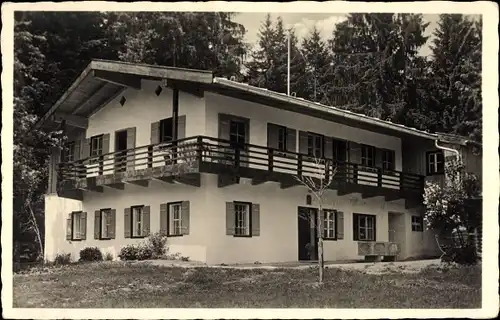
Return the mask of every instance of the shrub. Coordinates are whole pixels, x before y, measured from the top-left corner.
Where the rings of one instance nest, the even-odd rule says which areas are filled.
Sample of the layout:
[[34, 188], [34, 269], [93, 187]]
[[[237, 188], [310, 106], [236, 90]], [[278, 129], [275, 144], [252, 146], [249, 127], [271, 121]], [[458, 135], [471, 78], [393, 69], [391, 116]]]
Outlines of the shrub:
[[166, 248], [167, 237], [163, 235], [158, 232], [156, 232], [148, 237], [147, 242], [147, 246], [151, 249], [153, 258], [159, 258], [165, 255], [167, 251]]
[[99, 248], [95, 247], [89, 247], [82, 249], [80, 252], [80, 257], [79, 261], [103, 261], [103, 257], [102, 253]]
[[461, 265], [472, 265], [478, 263], [478, 258], [475, 246], [471, 245], [467, 245], [465, 246], [452, 248], [442, 259], [443, 262], [454, 262]]
[[151, 259], [153, 256], [153, 250], [147, 245], [141, 244], [143, 245], [139, 245], [137, 255], [137, 259], [140, 260], [144, 260]]
[[121, 260], [137, 260], [138, 251], [138, 247], [134, 245], [128, 245], [126, 246], [121, 248], [119, 255], [118, 255]]
[[71, 254], [69, 253], [65, 254], [64, 253], [60, 254], [57, 254], [55, 257], [54, 261], [54, 265], [67, 265], [71, 263]]
[[104, 257], [104, 260], [107, 261], [113, 261], [114, 259], [113, 254], [111, 252], [107, 252]]

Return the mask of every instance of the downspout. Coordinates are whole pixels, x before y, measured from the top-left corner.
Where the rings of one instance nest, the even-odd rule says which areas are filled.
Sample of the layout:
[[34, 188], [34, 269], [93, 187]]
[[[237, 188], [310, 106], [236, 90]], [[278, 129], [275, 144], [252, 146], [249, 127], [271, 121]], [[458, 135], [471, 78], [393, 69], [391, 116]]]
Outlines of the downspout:
[[442, 146], [441, 147], [438, 143], [438, 139], [436, 139], [435, 142], [435, 146], [439, 149], [440, 149], [452, 152], [456, 154], [457, 161], [461, 162], [460, 155], [459, 151], [455, 149]]

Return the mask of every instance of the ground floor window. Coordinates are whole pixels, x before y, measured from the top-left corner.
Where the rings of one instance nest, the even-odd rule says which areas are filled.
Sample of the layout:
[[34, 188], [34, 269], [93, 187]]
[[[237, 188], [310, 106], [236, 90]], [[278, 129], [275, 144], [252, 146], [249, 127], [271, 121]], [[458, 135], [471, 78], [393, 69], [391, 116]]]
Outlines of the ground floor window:
[[376, 215], [358, 214], [353, 214], [353, 230], [354, 240], [361, 241], [376, 241]]
[[169, 204], [168, 212], [169, 216], [169, 220], [168, 233], [169, 236], [177, 236], [182, 235], [182, 222], [181, 207], [181, 203], [179, 202], [177, 203], [173, 203]]
[[143, 236], [143, 220], [144, 222], [143, 215], [143, 207], [133, 207], [132, 210], [132, 236], [135, 237], [139, 237]]
[[73, 212], [72, 215], [72, 240], [81, 240], [82, 238], [82, 232], [81, 234], [82, 227], [81, 223], [82, 219], [82, 212]]
[[411, 219], [412, 219], [411, 222], [412, 231], [421, 232], [423, 231], [423, 218], [420, 216], [412, 216]]
[[336, 239], [336, 212], [333, 210], [324, 210], [324, 226], [323, 224], [324, 233], [323, 237], [326, 239]]
[[242, 203], [234, 202], [235, 224], [235, 236], [251, 236], [250, 229], [250, 210], [251, 206], [247, 203]]
[[101, 239], [107, 239], [111, 238], [109, 233], [111, 229], [111, 224], [112, 220], [111, 209], [104, 209], [102, 210], [101, 211], [101, 222], [100, 235]]

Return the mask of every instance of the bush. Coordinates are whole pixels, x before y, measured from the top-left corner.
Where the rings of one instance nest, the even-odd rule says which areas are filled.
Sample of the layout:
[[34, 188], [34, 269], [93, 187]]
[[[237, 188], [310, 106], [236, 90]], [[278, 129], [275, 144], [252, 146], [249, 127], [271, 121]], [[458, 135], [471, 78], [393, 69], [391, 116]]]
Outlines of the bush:
[[103, 261], [103, 257], [102, 253], [99, 248], [95, 247], [89, 247], [82, 249], [80, 252], [80, 257], [79, 261]]
[[107, 261], [113, 261], [114, 259], [113, 254], [111, 252], [107, 252], [104, 257], [104, 260]]
[[156, 232], [148, 237], [147, 242], [147, 246], [151, 249], [153, 258], [159, 258], [165, 255], [166, 251], [167, 253], [166, 247], [167, 237], [163, 235], [158, 232]]
[[54, 265], [67, 265], [71, 263], [71, 255], [70, 253], [64, 254], [57, 254], [55, 257], [54, 261]]
[[120, 252], [118, 256], [121, 260], [137, 260], [138, 249], [139, 248], [134, 245], [128, 245], [122, 248], [121, 248]]
[[443, 262], [454, 262], [461, 265], [473, 265], [478, 262], [478, 258], [475, 246], [471, 245], [467, 245], [465, 246], [452, 248], [442, 259]]
[[151, 248], [146, 244], [140, 244], [138, 245], [128, 245], [122, 248], [120, 251], [119, 255], [118, 255], [121, 260], [144, 260], [151, 259], [153, 255], [153, 252]]

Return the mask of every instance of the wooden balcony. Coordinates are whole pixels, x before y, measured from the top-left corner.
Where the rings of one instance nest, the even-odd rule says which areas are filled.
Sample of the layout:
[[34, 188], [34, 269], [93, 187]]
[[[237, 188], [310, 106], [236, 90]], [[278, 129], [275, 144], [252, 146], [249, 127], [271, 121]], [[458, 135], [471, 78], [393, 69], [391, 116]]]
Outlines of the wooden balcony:
[[305, 176], [315, 179], [327, 179], [336, 172], [330, 187], [337, 190], [339, 195], [354, 193], [360, 193], [363, 198], [383, 196], [387, 201], [401, 199], [421, 201], [424, 183], [424, 176], [397, 171], [365, 166], [356, 163], [338, 162], [326, 159], [315, 159], [299, 153], [278, 151], [271, 148], [249, 144], [233, 145], [228, 141], [204, 136], [196, 136], [167, 143], [143, 146], [132, 149], [100, 155], [68, 163], [60, 163], [58, 172], [60, 193], [70, 190], [86, 190], [102, 192], [104, 187], [123, 189], [125, 184], [134, 184], [147, 187], [150, 181], [154, 179], [170, 183], [183, 183], [200, 187], [200, 173], [210, 173], [219, 175], [218, 187], [223, 187], [238, 183], [241, 178], [250, 178], [253, 186], [270, 181], [278, 182], [281, 188], [289, 188], [301, 184], [295, 177]]

